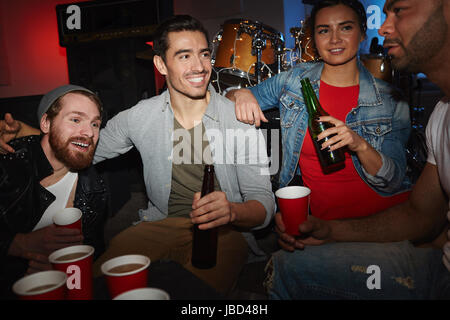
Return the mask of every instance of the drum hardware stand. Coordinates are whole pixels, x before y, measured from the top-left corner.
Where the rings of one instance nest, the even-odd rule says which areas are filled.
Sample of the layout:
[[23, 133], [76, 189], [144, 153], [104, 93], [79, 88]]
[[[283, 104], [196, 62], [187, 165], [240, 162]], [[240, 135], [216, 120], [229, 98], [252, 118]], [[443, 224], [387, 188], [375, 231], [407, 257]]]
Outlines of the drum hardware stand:
[[212, 42], [213, 43], [212, 48], [211, 57], [211, 63], [213, 67], [215, 63], [215, 61], [216, 51], [222, 38], [223, 34], [223, 30], [219, 30], [215, 35]]
[[257, 59], [255, 67], [255, 72], [258, 84], [261, 83], [262, 79], [261, 70], [261, 62], [262, 50], [266, 48], [266, 39], [262, 39], [259, 31], [254, 39], [253, 38], [252, 45], [253, 49], [256, 49], [256, 53]]
[[255, 24], [251, 25], [247, 25], [246, 23], [242, 23], [237, 33], [239, 35], [243, 32], [248, 33], [252, 38], [252, 50], [251, 54], [257, 57], [257, 60], [255, 64], [255, 75], [257, 80], [257, 84], [262, 83], [262, 50], [266, 49], [267, 43], [267, 36], [263, 33], [263, 29], [260, 23], [256, 22]]
[[[291, 27], [290, 30], [291, 35], [294, 39], [295, 41], [294, 48], [300, 48], [301, 46], [301, 42], [300, 38], [303, 33], [302, 28], [298, 27]], [[301, 24], [303, 24], [303, 21], [301, 21]]]
[[277, 59], [277, 74], [281, 73], [282, 69], [282, 57], [284, 53], [284, 45], [282, 41], [281, 40], [277, 40], [275, 46], [275, 52]]

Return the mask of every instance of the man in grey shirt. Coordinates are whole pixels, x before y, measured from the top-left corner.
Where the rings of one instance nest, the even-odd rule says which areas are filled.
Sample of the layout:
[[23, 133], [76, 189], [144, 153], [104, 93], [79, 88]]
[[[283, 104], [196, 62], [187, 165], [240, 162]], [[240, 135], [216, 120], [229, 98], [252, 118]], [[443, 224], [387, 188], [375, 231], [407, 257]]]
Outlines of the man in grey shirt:
[[[154, 62], [160, 73], [165, 76], [168, 89], [160, 95], [140, 102], [135, 106], [120, 113], [109, 121], [101, 133], [94, 160], [96, 162], [115, 157], [136, 147], [141, 154], [147, 194], [149, 199], [148, 208], [139, 212], [142, 223], [129, 227], [112, 240], [108, 250], [96, 263], [94, 269], [98, 270], [101, 263], [112, 257], [129, 253], [142, 253], [154, 260], [165, 258], [177, 261], [220, 292], [226, 294], [232, 288], [247, 257], [248, 249], [244, 236], [240, 231], [262, 228], [268, 225], [273, 216], [275, 204], [271, 188], [264, 137], [254, 127], [237, 121], [234, 114], [234, 103], [217, 94], [209, 82], [212, 69], [211, 54], [207, 39], [207, 34], [200, 22], [189, 16], [177, 16], [159, 26], [154, 44], [155, 55]], [[193, 224], [199, 224], [200, 229], [220, 227], [218, 244], [217, 263], [214, 268], [206, 270], [197, 269], [190, 263]], [[214, 164], [218, 190], [200, 199], [200, 192], [204, 164], [210, 162]], [[171, 214], [170, 202], [178, 205], [176, 214]]]

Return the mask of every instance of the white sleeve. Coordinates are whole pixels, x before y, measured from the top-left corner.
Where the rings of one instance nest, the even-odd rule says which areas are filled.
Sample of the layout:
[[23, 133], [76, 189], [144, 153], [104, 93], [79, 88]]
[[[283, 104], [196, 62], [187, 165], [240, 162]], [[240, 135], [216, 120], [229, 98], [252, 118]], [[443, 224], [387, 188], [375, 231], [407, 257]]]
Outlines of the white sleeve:
[[428, 153], [427, 162], [432, 163], [430, 164], [436, 165], [436, 161], [434, 151], [435, 153], [435, 146], [436, 142], [435, 140], [437, 136], [437, 129], [436, 127], [439, 122], [439, 118], [441, 114], [439, 106], [440, 106], [440, 101], [435, 107], [428, 121], [428, 123], [426, 129], [426, 141]]

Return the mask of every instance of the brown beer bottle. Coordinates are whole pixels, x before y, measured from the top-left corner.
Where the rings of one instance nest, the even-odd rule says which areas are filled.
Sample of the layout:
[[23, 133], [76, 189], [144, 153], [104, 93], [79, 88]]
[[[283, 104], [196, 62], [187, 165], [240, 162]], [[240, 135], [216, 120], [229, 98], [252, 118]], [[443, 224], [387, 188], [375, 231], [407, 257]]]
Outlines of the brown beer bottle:
[[[196, 223], [193, 228], [193, 236], [192, 259], [192, 265], [197, 268], [206, 269], [214, 267], [216, 264], [218, 232], [218, 227], [206, 230], [200, 230]], [[201, 194], [202, 197], [214, 191], [214, 165], [205, 165], [204, 172]]]
[[337, 134], [330, 135], [319, 141], [317, 140], [317, 136], [322, 132], [329, 128], [333, 127], [334, 125], [328, 122], [316, 121], [318, 117], [329, 115], [322, 107], [318, 100], [316, 95], [311, 85], [309, 78], [305, 78], [301, 80], [303, 97], [306, 105], [309, 117], [308, 120], [309, 131], [319, 159], [322, 169], [325, 174], [336, 171], [344, 167], [345, 156], [342, 148], [331, 151], [329, 147], [322, 150], [321, 145]]

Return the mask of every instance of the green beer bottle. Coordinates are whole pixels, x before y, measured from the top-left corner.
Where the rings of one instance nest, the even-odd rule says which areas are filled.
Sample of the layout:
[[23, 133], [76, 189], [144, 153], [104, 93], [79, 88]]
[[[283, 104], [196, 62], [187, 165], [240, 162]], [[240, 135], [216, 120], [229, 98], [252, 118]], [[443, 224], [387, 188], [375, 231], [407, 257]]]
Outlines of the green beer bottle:
[[318, 156], [323, 172], [326, 174], [336, 171], [344, 167], [345, 156], [342, 148], [331, 151], [329, 147], [322, 150], [321, 145], [337, 134], [330, 135], [319, 141], [317, 140], [317, 136], [324, 131], [334, 126], [334, 125], [328, 122], [317, 121], [316, 119], [322, 116], [327, 116], [329, 115], [322, 107], [319, 102], [311, 85], [309, 78], [305, 78], [301, 80], [303, 97], [306, 105], [308, 114], [309, 116], [308, 123], [310, 134]]
[[[206, 230], [199, 230], [197, 223], [193, 227], [193, 235], [192, 258], [192, 266], [202, 269], [208, 269], [213, 267], [216, 265], [217, 251], [218, 231], [218, 227]], [[203, 197], [210, 193], [214, 192], [214, 165], [205, 165], [204, 174], [201, 193], [201, 197]]]

